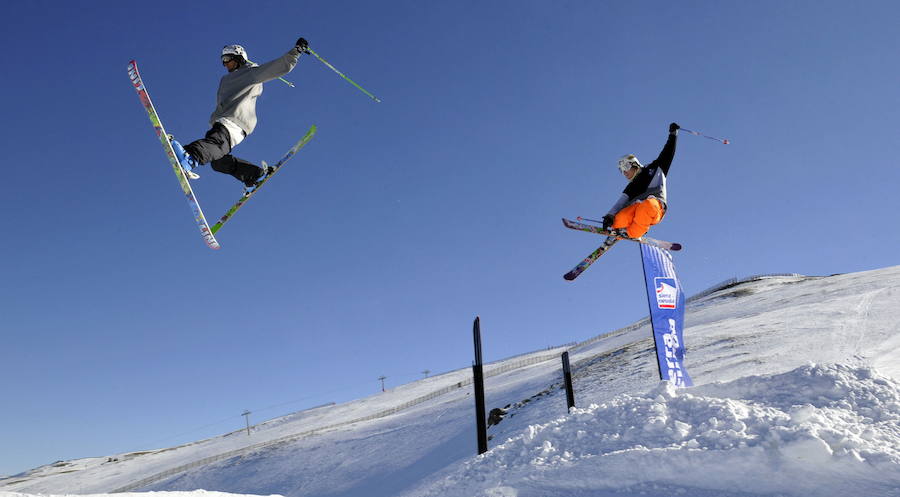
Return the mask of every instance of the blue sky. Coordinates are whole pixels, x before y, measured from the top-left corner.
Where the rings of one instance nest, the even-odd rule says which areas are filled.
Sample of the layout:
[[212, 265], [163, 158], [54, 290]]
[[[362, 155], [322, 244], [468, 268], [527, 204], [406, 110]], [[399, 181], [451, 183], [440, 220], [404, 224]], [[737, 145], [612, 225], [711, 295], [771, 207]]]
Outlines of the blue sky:
[[[823, 275], [896, 265], [898, 73], [897, 2], [728, 2], [229, 2], [6, 2], [1, 8], [5, 71], [0, 86], [5, 97], [0, 133], [6, 145], [8, 179], [0, 227], [2, 360], [0, 364], [0, 476], [59, 460], [168, 446], [238, 429], [248, 408], [254, 422], [322, 403], [378, 393], [382, 374], [390, 386], [471, 364], [471, 320], [481, 315], [486, 361], [577, 340], [630, 324], [647, 313], [638, 249], [622, 243], [571, 284], [561, 277], [601, 242], [599, 237], [563, 229], [559, 217], [601, 217], [625, 187], [614, 160], [626, 152], [651, 161], [663, 146], [669, 121], [732, 140], [728, 146], [682, 133], [669, 180], [670, 212], [650, 235], [684, 243], [675, 263], [688, 295], [733, 276], [779, 272]], [[217, 55], [224, 44], [241, 43], [258, 63], [286, 53], [298, 36], [305, 36], [316, 51], [384, 101], [377, 105], [314, 59], [305, 56], [289, 76], [297, 88], [269, 82], [258, 104], [259, 126], [234, 154], [256, 162], [277, 160], [312, 123], [319, 135], [219, 233], [220, 251], [206, 249], [152, 128], [127, 78], [126, 63], [135, 58], [166, 129], [186, 142], [204, 134], [222, 69]], [[238, 197], [240, 184], [205, 167], [194, 187], [207, 215], [215, 220]]]

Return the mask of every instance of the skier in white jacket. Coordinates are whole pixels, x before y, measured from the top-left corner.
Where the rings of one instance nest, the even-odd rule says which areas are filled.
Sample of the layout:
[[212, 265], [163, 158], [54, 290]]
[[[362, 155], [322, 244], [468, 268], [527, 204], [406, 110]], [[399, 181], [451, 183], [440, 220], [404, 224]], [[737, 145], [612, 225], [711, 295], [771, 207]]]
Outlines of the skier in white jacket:
[[173, 147], [181, 164], [192, 179], [200, 177], [191, 171], [202, 164], [210, 163], [213, 170], [233, 176], [249, 188], [254, 187], [269, 171], [230, 154], [232, 149], [254, 130], [257, 122], [256, 111], [256, 100], [263, 91], [263, 83], [283, 76], [294, 68], [301, 54], [308, 50], [308, 42], [301, 36], [293, 48], [281, 57], [261, 65], [249, 62], [245, 49], [239, 45], [228, 45], [223, 48], [221, 56], [222, 62], [228, 73], [222, 77], [217, 93], [215, 109], [210, 118], [210, 129], [205, 136], [182, 147], [177, 141], [172, 140]]

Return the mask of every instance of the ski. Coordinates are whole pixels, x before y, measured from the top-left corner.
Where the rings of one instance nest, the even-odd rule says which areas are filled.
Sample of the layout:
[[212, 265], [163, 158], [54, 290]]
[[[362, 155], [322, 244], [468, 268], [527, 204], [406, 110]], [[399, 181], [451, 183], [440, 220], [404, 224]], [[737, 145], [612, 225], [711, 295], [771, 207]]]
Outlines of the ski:
[[[619, 237], [622, 239], [628, 240], [673, 251], [678, 251], [682, 249], [682, 245], [680, 243], [665, 241], [645, 236], [638, 238]], [[598, 226], [574, 221], [562, 217], [563, 224], [568, 228], [607, 236], [612, 234]]]
[[245, 192], [242, 196], [220, 219], [216, 224], [211, 227], [212, 234], [215, 234], [244, 204], [257, 193], [262, 186], [271, 179], [279, 169], [313, 138], [317, 129], [315, 125], [312, 125], [304, 136], [272, 167], [271, 172], [267, 175], [249, 191]]
[[196, 223], [207, 246], [212, 249], [219, 249], [220, 247], [204, 215], [182, 167], [176, 157], [168, 136], [153, 105], [146, 88], [143, 83], [137, 67], [136, 61], [132, 60], [128, 65], [128, 73], [131, 81], [147, 113], [170, 162], [181, 187], [192, 209]]
[[605, 240], [603, 244], [594, 251], [574, 268], [564, 275], [564, 279], [571, 281], [578, 277], [583, 272], [610, 248], [621, 239], [619, 238], [610, 236]]

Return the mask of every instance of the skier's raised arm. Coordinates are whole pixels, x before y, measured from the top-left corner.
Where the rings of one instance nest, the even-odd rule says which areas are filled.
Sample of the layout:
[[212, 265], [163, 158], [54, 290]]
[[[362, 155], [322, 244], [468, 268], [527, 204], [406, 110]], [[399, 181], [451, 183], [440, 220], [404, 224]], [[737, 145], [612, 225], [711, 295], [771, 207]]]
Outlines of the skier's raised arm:
[[681, 127], [676, 123], [671, 123], [669, 127], [669, 132], [668, 139], [658, 157], [654, 161], [647, 165], [648, 168], [658, 167], [662, 169], [663, 173], [667, 175], [675, 154], [677, 139], [677, 131]]
[[278, 58], [252, 68], [253, 81], [256, 83], [264, 83], [278, 78], [283, 76], [292, 70], [296, 65], [301, 53], [304, 53], [308, 47], [308, 43], [305, 39], [301, 37], [297, 41], [294, 47], [282, 56]]

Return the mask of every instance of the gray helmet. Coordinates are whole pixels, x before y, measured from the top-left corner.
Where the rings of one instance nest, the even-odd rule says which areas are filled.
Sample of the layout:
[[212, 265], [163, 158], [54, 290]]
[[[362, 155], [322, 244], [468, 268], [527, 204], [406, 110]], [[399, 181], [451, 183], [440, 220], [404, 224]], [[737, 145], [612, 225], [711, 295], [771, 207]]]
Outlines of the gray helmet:
[[248, 57], [246, 52], [244, 48], [240, 45], [233, 44], [235, 45], [227, 45], [223, 47], [221, 55], [223, 58], [227, 56], [235, 57], [240, 59], [240, 63], [248, 62]]

